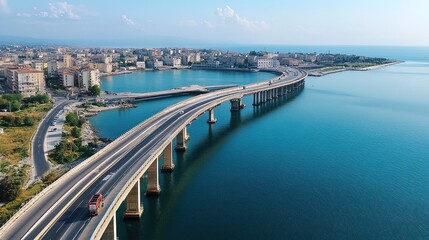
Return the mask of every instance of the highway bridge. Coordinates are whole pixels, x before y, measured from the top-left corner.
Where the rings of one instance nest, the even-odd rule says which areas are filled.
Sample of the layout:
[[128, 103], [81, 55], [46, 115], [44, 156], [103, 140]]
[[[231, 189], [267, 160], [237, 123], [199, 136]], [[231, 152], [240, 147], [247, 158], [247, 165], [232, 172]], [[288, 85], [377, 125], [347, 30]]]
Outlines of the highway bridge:
[[[131, 101], [137, 101], [157, 99], [163, 98], [174, 97], [185, 95], [195, 95], [207, 93], [213, 91], [224, 89], [232, 87], [236, 87], [238, 85], [221, 85], [209, 86], [191, 85], [189, 86], [181, 87], [168, 90], [152, 92], [144, 93], [129, 93], [125, 92], [109, 94], [103, 96], [104, 99], [114, 101], [114, 100]], [[93, 99], [94, 101], [97, 99]]]
[[[186, 128], [193, 120], [208, 111], [208, 123], [212, 124], [216, 122], [214, 110], [221, 103], [229, 101], [231, 105], [231, 111], [239, 111], [243, 108], [242, 97], [248, 95], [253, 95], [253, 105], [259, 105], [279, 96], [290, 94], [304, 87], [306, 73], [296, 69], [287, 68], [274, 71], [279, 75], [272, 79], [257, 83], [229, 88], [200, 95], [186, 100], [165, 109], [141, 123], [77, 166], [46, 188], [23, 207], [0, 229], [0, 235], [2, 239], [116, 239], [116, 212], [124, 199], [127, 205], [124, 217], [129, 218], [139, 218], [144, 210], [140, 200], [140, 180], [147, 172], [148, 180], [146, 195], [158, 195], [161, 191], [158, 178], [160, 171], [174, 171], [174, 165], [172, 155], [173, 148], [172, 143], [176, 138], [175, 150], [185, 152], [187, 136]], [[105, 196], [104, 204], [98, 216], [88, 217], [88, 201], [93, 194], [99, 192]], [[160, 168], [158, 158], [163, 155], [164, 160]]]

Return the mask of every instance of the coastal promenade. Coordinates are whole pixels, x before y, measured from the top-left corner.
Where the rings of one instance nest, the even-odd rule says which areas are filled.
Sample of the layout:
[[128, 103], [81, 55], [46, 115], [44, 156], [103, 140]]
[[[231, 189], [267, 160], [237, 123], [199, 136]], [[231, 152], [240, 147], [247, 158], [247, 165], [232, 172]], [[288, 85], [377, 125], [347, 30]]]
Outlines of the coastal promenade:
[[[229, 88], [197, 96], [167, 108], [143, 122], [126, 133], [88, 159], [71, 170], [58, 180], [45, 189], [27, 204], [8, 222], [0, 230], [0, 234], [7, 239], [37, 239], [42, 238], [51, 239], [58, 238], [71, 239], [76, 238], [89, 239], [112, 238], [116, 237], [115, 213], [121, 203], [127, 198], [127, 216], [133, 217], [140, 217], [142, 210], [140, 203], [140, 179], [147, 171], [149, 175], [147, 194], [160, 194], [158, 179], [158, 158], [162, 153], [164, 157], [163, 170], [171, 171], [175, 168], [171, 158], [172, 140], [177, 138], [178, 144], [175, 149], [186, 150], [186, 127], [195, 119], [205, 112], [209, 113], [208, 123], [216, 122], [214, 115], [215, 107], [227, 101], [231, 102], [231, 111], [238, 111], [245, 106], [241, 102], [242, 96], [253, 95], [254, 104], [258, 105], [280, 96], [289, 94], [303, 87], [306, 73], [295, 69], [283, 69], [278, 71], [279, 76], [269, 80], [253, 84]], [[87, 202], [90, 196], [97, 192], [102, 192], [105, 197], [104, 206], [100, 211], [98, 216], [90, 218], [87, 214]]]

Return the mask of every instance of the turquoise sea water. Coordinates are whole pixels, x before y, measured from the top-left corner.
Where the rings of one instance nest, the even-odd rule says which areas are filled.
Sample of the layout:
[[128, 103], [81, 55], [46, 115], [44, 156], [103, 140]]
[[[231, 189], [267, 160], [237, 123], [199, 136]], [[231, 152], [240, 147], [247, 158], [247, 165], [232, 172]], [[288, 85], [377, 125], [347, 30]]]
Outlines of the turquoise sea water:
[[[119, 239], [429, 239], [429, 62], [407, 62], [402, 64], [365, 72], [344, 72], [317, 78], [308, 77], [304, 91], [290, 99], [283, 98], [255, 108], [251, 106], [251, 98], [245, 98], [246, 108], [236, 115], [229, 112], [229, 103], [224, 103], [215, 111], [218, 122], [211, 126], [205, 123], [207, 116], [202, 116], [192, 123], [188, 129], [191, 137], [187, 152], [174, 155], [176, 168], [173, 174], [161, 174], [161, 195], [155, 199], [142, 196], [145, 211], [140, 221], [122, 221], [124, 206], [117, 213]], [[157, 111], [184, 98], [175, 98], [141, 103], [138, 108], [125, 110], [103, 112], [90, 120], [103, 137], [116, 137]], [[124, 76], [116, 76], [109, 80], [103, 80], [103, 88], [116, 91], [134, 91], [141, 83], [142, 89], [167, 89], [181, 85], [171, 84], [179, 81], [172, 72], [155, 72], [147, 75], [143, 73], [132, 82], [132, 88], [123, 87]], [[262, 80], [272, 75], [219, 73], [202, 71], [183, 71], [188, 79], [198, 79], [198, 84], [207, 85], [243, 83]], [[190, 80], [185, 85], [195, 84]], [[142, 184], [142, 194], [146, 184]]]

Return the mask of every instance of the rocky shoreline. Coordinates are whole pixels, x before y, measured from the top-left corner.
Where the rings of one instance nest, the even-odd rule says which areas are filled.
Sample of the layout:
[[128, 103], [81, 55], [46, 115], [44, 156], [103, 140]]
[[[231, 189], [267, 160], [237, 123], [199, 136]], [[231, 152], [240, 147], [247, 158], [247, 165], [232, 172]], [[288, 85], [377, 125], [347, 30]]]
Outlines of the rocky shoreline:
[[127, 104], [119, 104], [104, 106], [97, 106], [93, 105], [90, 107], [82, 111], [81, 115], [85, 117], [91, 116], [95, 116], [96, 115], [100, 112], [105, 111], [117, 109], [121, 109], [134, 108], [137, 106], [133, 104], [125, 103]]

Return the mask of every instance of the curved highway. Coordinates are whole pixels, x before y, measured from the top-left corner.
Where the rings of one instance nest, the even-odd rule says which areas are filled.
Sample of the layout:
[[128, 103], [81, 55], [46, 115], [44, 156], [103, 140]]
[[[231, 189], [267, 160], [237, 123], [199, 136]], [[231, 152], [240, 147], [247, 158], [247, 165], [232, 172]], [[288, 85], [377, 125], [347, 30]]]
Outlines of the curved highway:
[[[280, 76], [266, 81], [239, 87], [234, 87], [197, 96], [181, 102], [167, 108], [138, 125], [71, 170], [32, 199], [0, 229], [0, 236], [4, 239], [86, 239], [99, 238], [110, 219], [124, 199], [131, 188], [139, 179], [148, 168], [155, 158], [159, 156], [167, 145], [175, 138], [180, 131], [196, 118], [208, 110], [226, 101], [242, 98], [243, 96], [303, 82], [307, 74], [296, 69], [289, 68]], [[87, 201], [96, 192], [103, 192], [105, 204], [97, 217], [88, 218]]]

